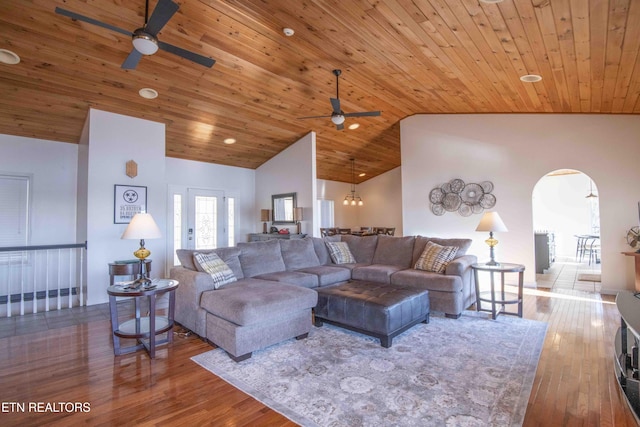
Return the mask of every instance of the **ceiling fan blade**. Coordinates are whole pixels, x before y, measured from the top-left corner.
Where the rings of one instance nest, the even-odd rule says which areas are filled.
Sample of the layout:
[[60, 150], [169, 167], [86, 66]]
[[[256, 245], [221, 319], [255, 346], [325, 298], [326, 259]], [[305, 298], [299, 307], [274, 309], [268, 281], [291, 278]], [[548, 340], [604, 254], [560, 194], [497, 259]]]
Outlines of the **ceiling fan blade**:
[[337, 125], [336, 124], [336, 129], [339, 130], [343, 130], [344, 128], [344, 124], [342, 123]]
[[347, 117], [355, 117], [374, 116], [380, 116], [382, 112], [378, 111], [372, 111], [368, 112], [363, 112], [345, 113], [344, 116]]
[[336, 114], [341, 114], [341, 110], [340, 101], [338, 98], [330, 98], [331, 106], [332, 104], [333, 112]]
[[135, 69], [143, 55], [143, 54], [138, 51], [134, 48], [130, 53], [123, 63], [121, 67], [123, 69]]
[[296, 119], [305, 119], [322, 118], [330, 118], [333, 116], [329, 115], [323, 115], [321, 116], [313, 116], [299, 117]]
[[192, 52], [164, 42], [158, 41], [159, 48], [163, 50], [174, 54], [183, 58], [199, 64], [210, 68], [214, 65], [216, 61], [214, 59], [200, 55], [196, 53]]
[[132, 32], [119, 28], [85, 16], [76, 13], [56, 6], [55, 12], [64, 16], [66, 16], [74, 20], [82, 21], [94, 25], [99, 26], [103, 28], [111, 30], [131, 37], [132, 36]]
[[159, 0], [148, 21], [145, 26], [145, 31], [156, 37], [158, 33], [166, 24], [177, 11], [179, 9], [179, 5], [170, 0]]

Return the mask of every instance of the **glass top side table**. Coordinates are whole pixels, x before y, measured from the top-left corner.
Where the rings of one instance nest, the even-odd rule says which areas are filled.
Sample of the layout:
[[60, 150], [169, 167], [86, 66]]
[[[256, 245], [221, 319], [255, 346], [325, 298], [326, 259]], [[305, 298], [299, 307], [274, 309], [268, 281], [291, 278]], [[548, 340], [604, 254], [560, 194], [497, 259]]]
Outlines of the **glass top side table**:
[[[520, 264], [505, 263], [501, 263], [497, 265], [474, 264], [470, 265], [474, 272], [476, 296], [476, 310], [491, 313], [491, 317], [495, 320], [500, 313], [522, 317], [523, 313], [523, 282], [525, 266]], [[505, 273], [518, 273], [517, 294], [505, 291]], [[490, 273], [490, 291], [485, 292], [481, 292], [478, 271], [485, 271]], [[496, 291], [496, 286], [494, 276], [495, 273], [500, 273], [500, 289]], [[517, 312], [506, 311], [506, 305], [517, 304]], [[491, 308], [483, 308], [482, 303], [484, 302], [490, 304]]]
[[[142, 287], [134, 290], [127, 285], [120, 285], [108, 286], [107, 291], [109, 298], [110, 312], [114, 350], [115, 355], [127, 354], [144, 348], [148, 353], [150, 358], [155, 358], [156, 346], [172, 342], [173, 334], [175, 303], [175, 292], [179, 284], [177, 280], [159, 279], [154, 279], [149, 287]], [[134, 298], [135, 308], [135, 317], [119, 324], [116, 297], [125, 297]], [[156, 316], [156, 299], [169, 292], [169, 304], [167, 316]], [[149, 316], [141, 316], [140, 307], [140, 298], [147, 298], [149, 303]], [[136, 345], [122, 348], [120, 344], [120, 338], [136, 339]], [[156, 336], [166, 332], [166, 337], [158, 340]]]

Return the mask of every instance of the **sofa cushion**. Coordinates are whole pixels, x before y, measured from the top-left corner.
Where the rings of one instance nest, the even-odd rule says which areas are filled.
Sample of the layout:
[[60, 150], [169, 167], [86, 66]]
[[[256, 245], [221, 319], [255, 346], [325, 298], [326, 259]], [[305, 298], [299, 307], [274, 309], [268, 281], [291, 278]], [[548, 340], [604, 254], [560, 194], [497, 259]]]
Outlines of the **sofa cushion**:
[[[230, 267], [237, 279], [245, 278], [244, 276], [239, 259], [240, 251], [237, 247], [227, 247], [210, 250], [197, 250], [198, 253], [206, 254], [214, 252]], [[181, 264], [185, 269], [204, 272], [204, 270], [198, 268], [198, 267], [194, 261], [193, 256], [195, 250], [187, 249], [179, 249], [175, 251]]]
[[194, 252], [193, 257], [199, 271], [201, 269], [212, 277], [215, 289], [218, 289], [223, 286], [236, 281], [237, 279], [230, 268], [214, 251], [206, 254]]
[[[194, 271], [198, 271], [195, 265], [193, 260], [193, 256], [194, 250], [184, 249], [177, 249], [176, 254], [181, 265], [186, 269]], [[202, 253], [206, 253], [211, 251], [201, 251]]]
[[280, 240], [280, 247], [286, 270], [297, 270], [301, 268], [316, 266], [320, 265], [320, 262], [314, 248], [311, 238], [306, 238], [302, 239]]
[[429, 241], [426, 245], [424, 250], [414, 267], [415, 269], [428, 271], [438, 273], [444, 273], [446, 268], [449, 263], [455, 256], [458, 249], [456, 246], [442, 246]]
[[462, 280], [460, 276], [442, 274], [413, 269], [405, 269], [392, 274], [391, 279], [391, 284], [402, 285], [408, 285], [417, 287], [431, 291], [450, 292], [462, 292]]
[[351, 264], [356, 262], [356, 260], [352, 254], [348, 245], [346, 242], [325, 242], [326, 245], [329, 251], [332, 261], [336, 264]]
[[291, 311], [310, 309], [317, 304], [317, 293], [312, 290], [297, 286], [278, 282], [255, 279], [244, 279], [218, 290], [203, 292], [201, 299], [201, 307], [210, 313], [238, 325], [249, 325], [263, 322], [265, 318], [274, 318], [290, 316]]
[[252, 277], [257, 275], [280, 271], [284, 271], [285, 267], [280, 248], [280, 240], [272, 240], [256, 242], [240, 242], [237, 246], [240, 250], [240, 262], [245, 277]]
[[332, 263], [328, 249], [324, 241], [340, 241], [340, 235], [336, 236], [332, 236], [325, 238], [310, 237], [313, 244], [316, 255], [318, 258], [320, 265], [327, 265]]
[[355, 280], [367, 281], [387, 284], [391, 283], [390, 279], [391, 275], [403, 269], [402, 267], [389, 265], [373, 264], [354, 268], [352, 271], [352, 279]]
[[318, 279], [318, 285], [321, 287], [339, 283], [349, 281], [351, 278], [351, 270], [342, 266], [337, 266], [319, 265], [321, 266], [310, 267], [298, 270], [300, 272], [317, 275]]
[[455, 246], [459, 248], [456, 254], [456, 258], [466, 255], [466, 253], [472, 243], [472, 239], [458, 238], [441, 238], [420, 236], [416, 236], [413, 252], [413, 260], [410, 266], [414, 266], [423, 252], [427, 242], [431, 241], [442, 246]]
[[374, 264], [381, 264], [398, 266], [404, 268], [410, 268], [412, 265], [412, 258], [415, 238], [414, 236], [396, 237], [381, 235], [378, 237], [377, 244], [372, 262]]
[[308, 288], [315, 288], [319, 286], [318, 276], [297, 271], [283, 271], [279, 272], [275, 272], [262, 274], [253, 277], [259, 279], [287, 283]]
[[379, 235], [365, 236], [341, 235], [341, 241], [346, 242], [355, 258], [357, 263], [372, 264], [374, 255], [376, 248]]

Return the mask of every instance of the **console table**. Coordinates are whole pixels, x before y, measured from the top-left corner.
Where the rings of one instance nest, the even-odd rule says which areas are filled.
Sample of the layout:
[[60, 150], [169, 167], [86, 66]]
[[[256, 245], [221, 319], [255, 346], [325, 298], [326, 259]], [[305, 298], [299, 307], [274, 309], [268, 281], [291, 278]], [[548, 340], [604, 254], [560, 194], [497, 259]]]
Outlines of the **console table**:
[[621, 316], [621, 326], [617, 331], [614, 343], [614, 368], [618, 383], [622, 390], [629, 405], [637, 421], [640, 425], [640, 368], [638, 359], [640, 334], [640, 299], [632, 292], [625, 291], [617, 294], [616, 301], [616, 305]]
[[[133, 289], [126, 285], [115, 285], [107, 288], [109, 299], [110, 312], [114, 350], [115, 355], [126, 354], [144, 348], [148, 353], [150, 358], [155, 358], [155, 348], [159, 345], [172, 342], [173, 334], [172, 329], [174, 325], [175, 293], [179, 283], [175, 280], [162, 279], [151, 281], [151, 286]], [[135, 318], [119, 323], [116, 297], [134, 298], [135, 308]], [[169, 292], [169, 304], [167, 316], [156, 316], [156, 303], [157, 297]], [[149, 316], [141, 316], [140, 298], [147, 298], [149, 305]], [[121, 348], [120, 343], [120, 338], [136, 339], [137, 345]], [[167, 334], [165, 338], [158, 340], [156, 336], [165, 333]]]
[[291, 233], [287, 234], [273, 233], [250, 233], [249, 236], [249, 241], [251, 242], [272, 240], [275, 239], [301, 239], [307, 236], [303, 233], [301, 234], [297, 234]]

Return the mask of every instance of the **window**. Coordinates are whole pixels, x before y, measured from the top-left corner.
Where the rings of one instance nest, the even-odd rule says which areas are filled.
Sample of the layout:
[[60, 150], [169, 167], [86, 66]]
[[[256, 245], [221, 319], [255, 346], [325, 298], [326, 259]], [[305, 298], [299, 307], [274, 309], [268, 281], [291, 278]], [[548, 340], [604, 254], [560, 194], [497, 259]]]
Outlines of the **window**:
[[0, 175], [0, 246], [4, 247], [17, 246], [24, 246], [28, 245], [29, 205], [30, 177], [22, 176]]
[[176, 250], [182, 249], [182, 194], [173, 194], [173, 246], [174, 266], [180, 265]]
[[227, 197], [227, 226], [228, 246], [230, 247], [235, 246], [235, 197]]

